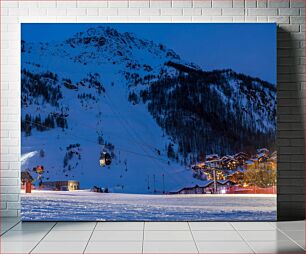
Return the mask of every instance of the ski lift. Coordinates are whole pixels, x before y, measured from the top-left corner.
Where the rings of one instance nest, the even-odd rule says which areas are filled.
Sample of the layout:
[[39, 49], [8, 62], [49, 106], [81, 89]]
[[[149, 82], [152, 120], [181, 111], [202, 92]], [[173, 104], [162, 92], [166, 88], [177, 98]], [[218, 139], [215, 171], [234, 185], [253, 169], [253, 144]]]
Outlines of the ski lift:
[[104, 167], [110, 165], [112, 160], [110, 154], [106, 152], [102, 152], [100, 156], [100, 161], [99, 159], [100, 165], [100, 166]]

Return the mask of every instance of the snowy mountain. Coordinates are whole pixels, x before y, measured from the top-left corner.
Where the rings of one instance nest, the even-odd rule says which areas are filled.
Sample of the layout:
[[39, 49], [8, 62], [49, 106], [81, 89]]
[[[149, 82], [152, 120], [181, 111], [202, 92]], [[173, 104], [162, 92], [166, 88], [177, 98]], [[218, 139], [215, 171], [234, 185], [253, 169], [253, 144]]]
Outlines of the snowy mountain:
[[[165, 192], [201, 182], [193, 177], [192, 170], [187, 166], [207, 153], [217, 153], [221, 155], [242, 151], [251, 152], [262, 145], [273, 150], [276, 121], [275, 86], [264, 81], [228, 70], [221, 70], [206, 72], [193, 63], [183, 60], [172, 50], [161, 44], [139, 38], [131, 33], [120, 33], [115, 29], [107, 27], [98, 27], [89, 29], [61, 42], [35, 43], [22, 41], [22, 120], [22, 153], [26, 159], [22, 165], [22, 170], [29, 170], [38, 165], [44, 165], [45, 170], [43, 181], [79, 179], [82, 188], [88, 188], [95, 185], [109, 188], [111, 192], [144, 193]], [[112, 154], [113, 162], [109, 167], [103, 168], [98, 164], [101, 151], [107, 151]]]

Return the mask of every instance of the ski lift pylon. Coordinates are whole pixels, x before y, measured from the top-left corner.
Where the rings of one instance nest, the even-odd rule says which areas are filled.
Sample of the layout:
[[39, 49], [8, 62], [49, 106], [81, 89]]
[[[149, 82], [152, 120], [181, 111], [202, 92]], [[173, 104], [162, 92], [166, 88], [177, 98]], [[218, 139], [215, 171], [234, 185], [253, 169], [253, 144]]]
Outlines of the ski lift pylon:
[[100, 166], [104, 167], [110, 165], [112, 160], [110, 154], [106, 152], [102, 152], [100, 156], [99, 163], [100, 161]]

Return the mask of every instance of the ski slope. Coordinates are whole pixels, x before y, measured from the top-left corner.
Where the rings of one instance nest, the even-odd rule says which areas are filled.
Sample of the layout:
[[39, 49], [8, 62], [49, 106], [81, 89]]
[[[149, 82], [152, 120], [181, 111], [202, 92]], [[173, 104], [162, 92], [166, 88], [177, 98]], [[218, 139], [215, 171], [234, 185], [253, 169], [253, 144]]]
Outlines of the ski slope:
[[258, 194], [250, 195], [243, 194], [227, 195], [145, 195], [136, 194], [102, 193], [97, 193], [86, 191], [65, 192], [61, 191], [56, 192], [52, 191], [35, 191], [30, 194], [22, 194], [21, 198], [22, 208], [22, 219], [28, 221], [128, 221], [234, 221], [271, 221], [276, 220], [276, 195], [262, 195]]

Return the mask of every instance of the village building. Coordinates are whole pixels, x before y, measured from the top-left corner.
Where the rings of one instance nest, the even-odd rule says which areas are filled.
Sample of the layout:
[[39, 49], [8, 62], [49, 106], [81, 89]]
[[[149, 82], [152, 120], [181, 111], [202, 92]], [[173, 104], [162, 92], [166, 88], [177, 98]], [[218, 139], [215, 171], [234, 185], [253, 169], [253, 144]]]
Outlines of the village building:
[[43, 186], [41, 186], [45, 189], [48, 189], [60, 191], [71, 191], [78, 190], [80, 189], [80, 185], [78, 181], [70, 180], [66, 181], [55, 181], [43, 182]]
[[[196, 185], [192, 187], [185, 187], [181, 189], [176, 192], [172, 192], [169, 194], [210, 194], [214, 193], [214, 181], [207, 181], [205, 185], [202, 186]], [[226, 193], [227, 189], [232, 186], [236, 184], [235, 183], [229, 180], [219, 180], [215, 183], [217, 183], [217, 193], [222, 193], [220, 194]]]

